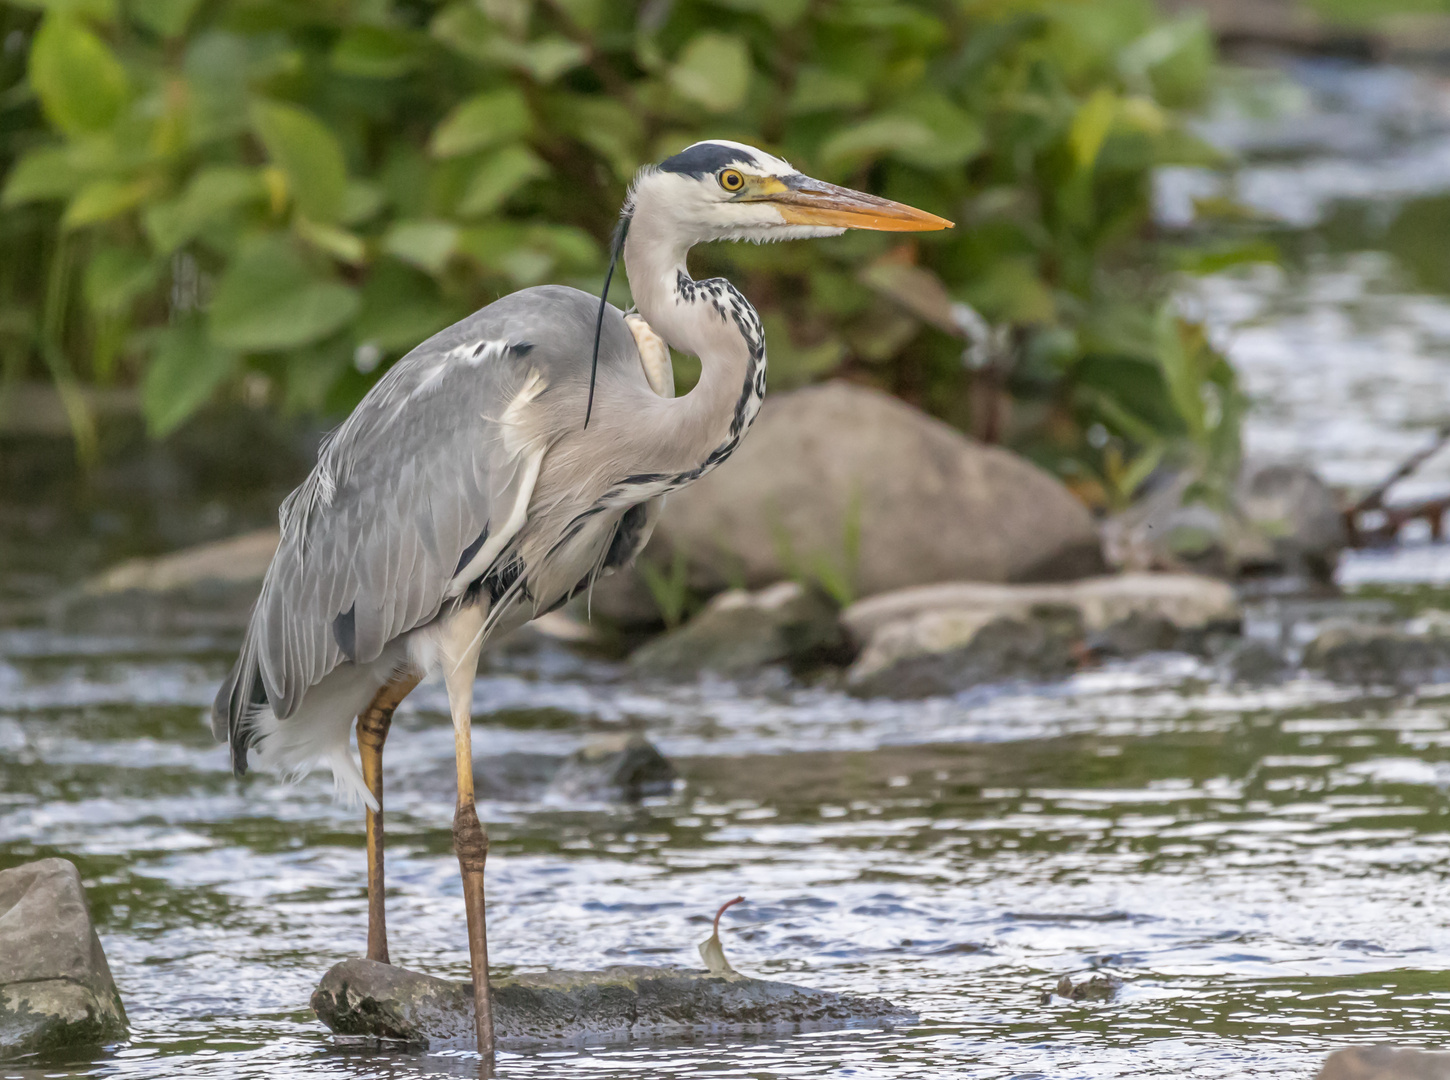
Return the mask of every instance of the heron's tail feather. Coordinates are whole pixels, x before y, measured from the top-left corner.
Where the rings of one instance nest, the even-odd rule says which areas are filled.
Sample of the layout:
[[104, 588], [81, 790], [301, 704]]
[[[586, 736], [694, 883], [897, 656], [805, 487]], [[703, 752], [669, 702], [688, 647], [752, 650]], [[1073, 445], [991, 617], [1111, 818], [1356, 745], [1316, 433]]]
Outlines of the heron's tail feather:
[[238, 778], [246, 773], [248, 766], [248, 749], [257, 742], [253, 720], [258, 711], [269, 705], [249, 633], [235, 664], [220, 688], [213, 704], [211, 724], [215, 739], [229, 742], [233, 772]]

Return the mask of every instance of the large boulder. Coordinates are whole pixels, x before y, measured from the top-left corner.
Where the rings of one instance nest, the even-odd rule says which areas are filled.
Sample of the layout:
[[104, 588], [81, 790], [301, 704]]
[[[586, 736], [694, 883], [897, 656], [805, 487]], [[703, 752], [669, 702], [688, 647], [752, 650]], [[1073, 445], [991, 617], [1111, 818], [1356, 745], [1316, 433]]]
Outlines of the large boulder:
[[[496, 1038], [501, 1047], [638, 1041], [696, 1035], [776, 1034], [866, 1026], [879, 1027], [915, 1022], [916, 1016], [882, 999], [858, 997], [740, 976], [717, 976], [699, 970], [617, 965], [597, 972], [556, 971], [491, 979]], [[364, 959], [342, 961], [326, 973], [310, 1001], [321, 1022], [340, 1036], [386, 1039], [422, 1046], [472, 1045], [475, 1038], [471, 984], [441, 979]]]
[[644, 557], [668, 566], [676, 549], [686, 554], [690, 586], [713, 593], [734, 584], [754, 588], [810, 574], [823, 565], [848, 578], [858, 597], [933, 582], [960, 580], [1007, 582], [1071, 579], [1097, 572], [1103, 566], [1099, 539], [1089, 511], [1054, 477], [1010, 451], [981, 444], [890, 395], [840, 381], [767, 397], [752, 431], [728, 462], [671, 497]]
[[65, 859], [48, 858], [0, 872], [0, 1058], [96, 1045], [126, 1037], [127, 1018], [93, 924], [77, 867]]

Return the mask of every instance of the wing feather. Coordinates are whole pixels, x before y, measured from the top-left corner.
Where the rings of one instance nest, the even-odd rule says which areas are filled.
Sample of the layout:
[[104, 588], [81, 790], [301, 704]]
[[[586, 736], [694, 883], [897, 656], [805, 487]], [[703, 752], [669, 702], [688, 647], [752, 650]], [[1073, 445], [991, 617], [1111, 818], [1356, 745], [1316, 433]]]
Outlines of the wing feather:
[[[575, 427], [588, 376], [587, 345], [593, 339], [598, 300], [574, 289], [546, 285], [504, 298], [433, 337], [393, 366], [341, 427], [323, 441], [316, 468], [281, 507], [282, 541], [265, 581], [236, 665], [217, 695], [213, 728], [230, 739], [235, 770], [244, 771], [253, 736], [250, 716], [265, 703], [281, 721], [292, 715], [308, 690], [344, 661], [375, 662], [391, 640], [432, 620], [499, 556], [511, 557], [507, 524], [522, 529], [547, 446]], [[620, 313], [610, 308], [604, 326], [603, 362], [627, 366], [642, 363]], [[460, 576], [459, 559], [487, 528], [486, 537]], [[351, 641], [352, 658], [343, 655], [338, 633]]]
[[283, 540], [271, 566], [249, 633], [267, 697], [280, 720], [293, 713], [305, 692], [346, 658], [335, 637], [334, 619], [352, 609], [354, 658], [360, 665], [376, 660], [390, 640], [435, 618], [449, 596], [459, 555], [501, 507], [506, 514], [522, 513], [518, 497], [519, 457], [542, 456], [529, 433], [503, 435], [500, 422], [482, 418], [514, 398], [530, 375], [528, 363], [510, 362], [510, 352], [502, 348], [489, 366], [449, 362], [432, 352], [406, 358], [393, 368], [326, 445], [313, 472], [283, 508]]

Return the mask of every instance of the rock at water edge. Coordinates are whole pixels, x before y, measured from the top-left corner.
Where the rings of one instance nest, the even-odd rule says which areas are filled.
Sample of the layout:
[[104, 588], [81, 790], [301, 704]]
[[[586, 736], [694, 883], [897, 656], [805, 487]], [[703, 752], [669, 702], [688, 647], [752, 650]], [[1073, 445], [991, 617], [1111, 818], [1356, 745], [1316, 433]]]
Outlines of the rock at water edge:
[[[593, 972], [559, 972], [493, 978], [495, 1033], [500, 1046], [558, 1045], [667, 1039], [697, 1034], [784, 1033], [857, 1027], [883, 1027], [916, 1022], [915, 1015], [880, 998], [858, 997], [745, 977], [721, 977], [697, 970], [620, 966]], [[324, 977], [310, 1000], [320, 1020], [338, 1035], [395, 1040], [418, 1046], [471, 1045], [475, 1038], [471, 986], [468, 982], [444, 980], [360, 958], [337, 963]]]
[[835, 605], [820, 593], [794, 582], [782, 582], [755, 593], [735, 589], [718, 595], [688, 623], [651, 641], [632, 653], [630, 667], [642, 674], [672, 678], [692, 678], [704, 671], [726, 676], [743, 676], [779, 662], [794, 665], [839, 654], [845, 645], [845, 636], [839, 624]]
[[126, 1037], [126, 1014], [91, 919], [79, 872], [70, 861], [51, 857], [0, 872], [0, 1058], [97, 1045]]
[[1339, 1050], [1329, 1055], [1315, 1080], [1450, 1080], [1450, 1053], [1403, 1049], [1383, 1045]]

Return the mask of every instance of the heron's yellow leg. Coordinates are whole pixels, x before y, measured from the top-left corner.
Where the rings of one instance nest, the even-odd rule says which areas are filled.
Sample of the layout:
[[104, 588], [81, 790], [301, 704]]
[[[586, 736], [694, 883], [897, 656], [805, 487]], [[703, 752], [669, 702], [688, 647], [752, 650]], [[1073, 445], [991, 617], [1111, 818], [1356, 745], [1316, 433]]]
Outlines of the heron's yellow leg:
[[363, 779], [377, 806], [377, 810], [367, 809], [365, 819], [368, 868], [367, 879], [369, 912], [367, 958], [384, 963], [390, 963], [387, 942], [384, 893], [382, 752], [396, 707], [419, 682], [418, 675], [407, 674], [398, 676], [380, 688], [364, 711], [358, 716], [357, 733]]
[[489, 981], [485, 910], [484, 869], [490, 841], [476, 813], [471, 745], [471, 697], [481, 643], [481, 631], [487, 610], [481, 605], [459, 611], [443, 630], [440, 650], [454, 728], [458, 794], [453, 825], [454, 846], [459, 862], [464, 894], [474, 998], [478, 1052], [487, 1058], [494, 1052], [494, 1034]]

